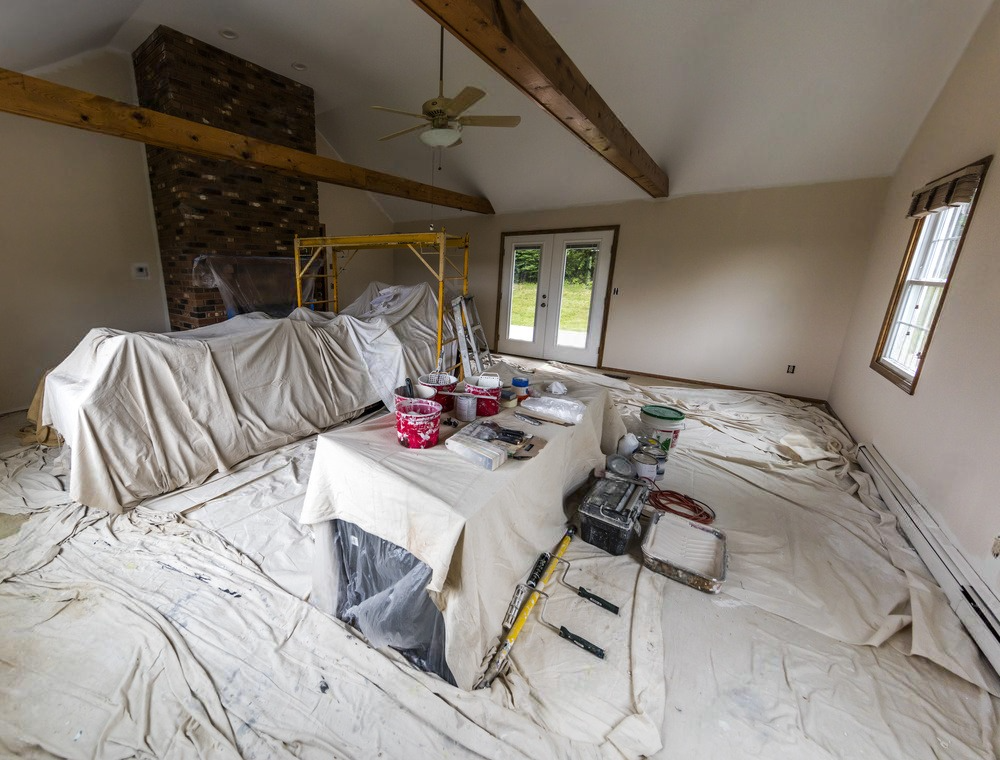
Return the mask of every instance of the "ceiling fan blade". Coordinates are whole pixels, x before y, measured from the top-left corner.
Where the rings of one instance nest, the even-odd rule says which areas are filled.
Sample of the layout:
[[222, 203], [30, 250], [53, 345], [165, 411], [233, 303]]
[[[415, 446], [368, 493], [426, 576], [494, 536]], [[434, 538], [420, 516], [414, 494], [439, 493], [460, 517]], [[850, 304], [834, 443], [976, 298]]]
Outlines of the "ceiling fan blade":
[[374, 110], [384, 111], [397, 114], [410, 116], [426, 120], [428, 118], [426, 115], [403, 111], [401, 110], [387, 107], [377, 106], [370, 106]]
[[449, 100], [448, 110], [453, 117], [460, 114], [480, 100], [487, 94], [483, 91], [474, 87], [465, 87], [459, 94]]
[[378, 141], [386, 141], [406, 134], [414, 131], [424, 129], [426, 125], [420, 124], [415, 126], [392, 133], [379, 138]]
[[520, 116], [493, 116], [483, 115], [481, 116], [470, 116], [460, 117], [457, 121], [464, 126], [506, 127], [515, 127], [519, 125], [521, 118]]

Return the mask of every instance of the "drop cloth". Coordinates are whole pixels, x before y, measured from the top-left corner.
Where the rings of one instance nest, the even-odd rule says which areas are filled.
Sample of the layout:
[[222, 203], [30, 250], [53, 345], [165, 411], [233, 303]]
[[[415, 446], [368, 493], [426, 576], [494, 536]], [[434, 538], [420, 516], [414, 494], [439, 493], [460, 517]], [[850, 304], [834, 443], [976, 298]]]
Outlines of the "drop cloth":
[[[923, 613], [881, 646], [845, 643], [830, 633], [813, 629], [835, 617], [820, 614], [827, 603], [853, 614], [842, 598], [852, 587], [805, 579], [806, 597], [786, 583], [750, 602], [732, 585], [714, 598], [640, 569], [635, 556], [611, 558], [576, 540], [570, 548], [571, 581], [595, 588], [624, 607], [619, 619], [557, 590], [548, 616], [607, 646], [610, 659], [619, 658], [627, 641], [635, 707], [630, 715], [614, 697], [622, 675], [599, 672], [597, 661], [532, 622], [514, 651], [512, 673], [487, 691], [465, 692], [412, 669], [389, 650], [374, 651], [336, 621], [302, 602], [309, 579], [290, 579], [312, 556], [307, 528], [287, 519], [288, 505], [303, 496], [314, 437], [262, 455], [200, 485], [153, 500], [122, 517], [81, 509], [68, 498], [66, 473], [52, 451], [30, 446], [0, 457], [0, 512], [31, 515], [16, 535], [0, 540], [0, 714], [0, 754], [84, 758], [166, 757], [507, 758], [768, 757], [801, 760], [854, 757], [932, 759], [1000, 756], [1000, 700], [914, 651], [914, 640], [935, 635], [931, 617]], [[838, 578], [853, 556], [850, 532], [823, 539], [832, 522], [811, 522], [808, 530], [792, 526], [802, 513], [822, 514], [821, 505], [761, 494], [775, 482], [810, 482], [844, 512], [838, 492], [868, 493], [851, 460], [852, 445], [832, 419], [811, 405], [745, 392], [639, 388], [587, 373], [586, 381], [606, 384], [633, 425], [640, 400], [683, 404], [691, 418], [669, 467], [694, 496], [714, 479], [728, 484], [717, 494], [700, 493], [720, 511], [720, 527], [739, 517], [746, 537], [730, 543], [751, 547], [775, 526], [767, 520], [754, 532], [750, 512], [775, 502], [785, 509], [781, 540], [806, 542], [802, 550]], [[779, 544], [772, 568], [759, 552], [729, 577], [762, 587], [767, 573], [778, 575], [796, 552]], [[904, 563], [909, 550], [893, 531], [882, 531], [877, 501], [869, 525], [882, 540], [884, 561]], [[961, 630], [936, 645], [964, 658]], [[952, 615], [930, 595], [928, 610]], [[794, 594], [788, 606], [781, 602], [782, 590]], [[820, 611], [808, 617], [808, 597]], [[770, 477], [753, 481], [751, 469]]]
[[[855, 463], [856, 446], [837, 420], [813, 404], [772, 394], [693, 388], [642, 388], [609, 378], [593, 379], [611, 389], [630, 429], [640, 430], [639, 408], [646, 403], [673, 405], [689, 415], [676, 454], [671, 454], [662, 486], [694, 496], [715, 508], [719, 516], [714, 526], [726, 532], [731, 562], [725, 594], [769, 611], [845, 643], [878, 646], [887, 642], [912, 654], [923, 656], [995, 695], [1000, 695], [1000, 680], [972, 642], [935, 581], [897, 529], [894, 516], [883, 506], [869, 477]], [[593, 374], [561, 365], [546, 368], [573, 377], [593, 378]]]
[[94, 329], [47, 378], [42, 421], [56, 428], [70, 446], [73, 475], [70, 494], [75, 501], [117, 513], [145, 498], [200, 482], [214, 472], [226, 472], [240, 461], [348, 420], [370, 404], [387, 399], [407, 375], [423, 371], [436, 361], [436, 300], [428, 285], [391, 289], [391, 297], [373, 308], [370, 299], [388, 286], [373, 284], [362, 298], [338, 316], [298, 309], [285, 319], [271, 319], [261, 314], [242, 315], [216, 325], [173, 334], [129, 333], [107, 329]]

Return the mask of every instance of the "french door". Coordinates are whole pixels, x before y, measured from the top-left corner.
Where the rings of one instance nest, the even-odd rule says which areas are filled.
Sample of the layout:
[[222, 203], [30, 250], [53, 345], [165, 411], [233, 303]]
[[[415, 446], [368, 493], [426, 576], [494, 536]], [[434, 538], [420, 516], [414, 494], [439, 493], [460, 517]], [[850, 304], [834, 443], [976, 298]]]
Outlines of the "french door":
[[597, 366], [605, 314], [612, 253], [616, 229], [607, 229], [504, 236], [498, 346], [499, 352], [589, 366]]

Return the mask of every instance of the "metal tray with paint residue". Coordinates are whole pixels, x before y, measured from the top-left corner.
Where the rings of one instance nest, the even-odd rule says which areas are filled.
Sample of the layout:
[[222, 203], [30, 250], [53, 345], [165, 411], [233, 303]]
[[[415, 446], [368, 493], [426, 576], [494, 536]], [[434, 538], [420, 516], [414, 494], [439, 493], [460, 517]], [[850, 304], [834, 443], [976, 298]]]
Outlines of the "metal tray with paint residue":
[[718, 530], [668, 513], [658, 512], [653, 515], [642, 544], [644, 565], [655, 572], [704, 592], [714, 594], [719, 592], [726, 577], [728, 558], [725, 534]]

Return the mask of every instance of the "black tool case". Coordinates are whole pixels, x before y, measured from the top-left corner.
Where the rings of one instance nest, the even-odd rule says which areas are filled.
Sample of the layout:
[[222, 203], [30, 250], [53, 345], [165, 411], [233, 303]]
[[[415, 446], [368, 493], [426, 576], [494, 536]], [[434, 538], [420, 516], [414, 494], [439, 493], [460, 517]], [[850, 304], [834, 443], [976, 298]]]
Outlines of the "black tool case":
[[625, 553], [630, 537], [634, 533], [648, 493], [648, 487], [631, 480], [609, 474], [594, 483], [586, 494], [579, 508], [580, 533], [583, 540], [617, 556]]

